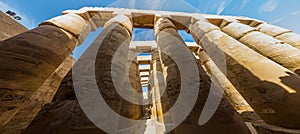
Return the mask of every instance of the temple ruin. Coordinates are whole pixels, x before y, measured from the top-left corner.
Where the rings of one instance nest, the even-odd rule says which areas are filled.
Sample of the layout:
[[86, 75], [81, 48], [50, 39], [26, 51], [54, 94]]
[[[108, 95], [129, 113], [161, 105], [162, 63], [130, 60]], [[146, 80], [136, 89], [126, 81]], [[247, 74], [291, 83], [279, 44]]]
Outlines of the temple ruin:
[[[221, 133], [250, 134], [283, 134], [300, 133], [300, 35], [286, 29], [252, 18], [237, 16], [226, 16], [192, 13], [114, 8], [99, 8], [85, 7], [78, 10], [65, 10], [62, 15], [40, 23], [36, 29], [28, 30], [0, 11], [0, 134], [33, 134], [37, 133], [56, 134], [62, 134], [66, 133], [77, 134], [86, 133], [91, 134], [108, 133], [100, 128], [87, 115], [76, 95], [74, 88], [79, 80], [74, 78], [74, 72], [81, 72], [75, 75], [83, 76], [91, 71], [95, 73], [95, 81], [106, 104], [115, 112], [131, 121], [116, 119], [109, 127], [115, 128], [112, 133], [124, 134], [137, 133], [148, 133], [149, 129], [158, 134], [167, 133], [175, 134], [196, 133], [207, 133], [217, 134]], [[174, 119], [180, 111], [168, 112], [180, 98], [182, 82], [186, 82], [191, 86], [198, 86], [195, 104], [187, 118], [172, 130], [168, 132], [168, 127], [175, 123]], [[82, 56], [76, 62], [71, 53], [76, 47], [83, 43], [89, 33], [98, 29], [103, 27], [102, 31]], [[152, 29], [155, 34], [155, 41], [132, 41], [133, 28]], [[119, 95], [117, 87], [123, 90], [132, 90], [143, 95], [142, 87], [148, 89], [143, 101], [152, 102], [148, 105], [133, 104], [129, 100], [135, 101], [140, 99], [138, 95], [127, 92], [131, 96], [128, 100]], [[186, 65], [195, 63], [198, 72], [194, 72], [200, 79], [188, 77], [183, 78], [177, 61], [182, 62]], [[205, 124], [199, 126], [199, 117], [204, 110], [213, 111], [212, 116]], [[122, 45], [121, 53], [127, 55], [118, 59], [117, 70], [112, 69], [114, 56]], [[194, 42], [185, 42], [177, 31], [184, 30], [194, 38]], [[211, 105], [206, 105], [210, 97], [220, 98], [220, 103], [215, 111]], [[86, 86], [79, 90], [83, 92], [91, 87], [91, 81], [86, 80]], [[137, 123], [133, 121], [145, 119], [149, 122]], [[176, 58], [169, 56], [177, 53], [183, 54]], [[188, 54], [193, 55], [192, 60], [188, 60]], [[99, 116], [99, 120], [105, 122], [104, 117]], [[117, 74], [117, 79], [113, 79], [113, 74]], [[180, 51], [175, 46], [183, 47]], [[114, 82], [121, 86], [115, 87]], [[91, 99], [94, 93], [90, 93]]]

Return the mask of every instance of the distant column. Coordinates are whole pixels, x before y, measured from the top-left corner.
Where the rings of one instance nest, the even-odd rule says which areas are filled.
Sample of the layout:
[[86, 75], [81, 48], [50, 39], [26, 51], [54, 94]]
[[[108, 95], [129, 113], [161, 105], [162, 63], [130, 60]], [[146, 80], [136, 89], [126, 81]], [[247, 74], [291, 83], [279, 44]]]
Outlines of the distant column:
[[152, 54], [152, 68], [153, 66], [152, 81], [153, 81], [152, 85], [155, 91], [155, 101], [157, 109], [157, 113], [158, 119], [159, 122], [164, 123], [163, 114], [163, 109], [162, 105], [167, 105], [161, 103], [167, 103], [168, 105], [168, 102], [162, 102], [162, 100], [160, 92], [162, 90], [165, 88], [164, 77], [158, 74], [163, 72], [162, 70], [160, 58], [159, 53], [159, 51], [153, 51]]
[[[133, 90], [138, 93], [142, 93], [142, 88], [139, 83], [140, 76], [138, 74], [137, 76], [138, 67], [137, 58], [135, 58], [132, 62], [129, 58], [129, 60], [127, 60], [127, 65], [129, 69], [130, 70], [125, 70], [126, 72], [125, 74], [129, 81], [124, 81], [123, 89], [127, 96], [131, 97], [129, 98], [131, 102], [128, 102], [127, 100], [123, 99], [122, 100], [120, 115], [127, 118], [134, 120], [140, 120], [142, 117], [142, 107], [141, 105], [133, 104], [132, 102], [140, 102], [138, 99], [137, 101], [138, 97], [133, 93], [129, 90]], [[138, 128], [140, 124], [135, 124], [135, 122], [134, 121], [126, 120], [121, 120], [123, 119], [119, 120], [119, 124], [118, 128], [119, 132], [117, 133], [122, 134], [137, 133], [137, 128]], [[136, 57], [136, 52], [133, 50], [129, 50], [128, 55], [128, 57]]]

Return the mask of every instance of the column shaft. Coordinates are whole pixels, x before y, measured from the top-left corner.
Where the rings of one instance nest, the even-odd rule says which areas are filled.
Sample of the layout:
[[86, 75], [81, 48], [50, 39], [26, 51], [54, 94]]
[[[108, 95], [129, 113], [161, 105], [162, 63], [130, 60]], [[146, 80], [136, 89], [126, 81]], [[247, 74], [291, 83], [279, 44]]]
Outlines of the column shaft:
[[[156, 102], [157, 116], [158, 120], [160, 123], [170, 123], [171, 119], [166, 119], [165, 120], [163, 116], [166, 111], [169, 110], [170, 105], [169, 107], [168, 98], [166, 92], [164, 93], [166, 94], [161, 94], [162, 92], [166, 87], [164, 82], [163, 71], [162, 69], [159, 51], [153, 51], [152, 54], [152, 64], [153, 68], [152, 79], [153, 83], [152, 85], [155, 91], [155, 100], [156, 98], [155, 104]], [[166, 122], [164, 121], [166, 120]]]
[[[124, 77], [128, 77], [129, 79], [129, 81], [125, 81], [123, 87], [124, 92], [131, 90], [133, 90], [139, 93], [141, 93], [141, 87], [138, 83], [140, 78], [138, 74], [137, 76], [138, 66], [137, 59], [136, 57], [134, 61], [127, 60], [127, 66], [129, 66], [129, 70], [124, 70], [126, 71], [130, 71], [125, 73], [127, 75]], [[124, 99], [122, 99], [122, 101], [120, 115], [127, 118], [135, 120], [140, 120], [142, 116], [142, 112], [141, 105], [132, 104], [131, 101], [132, 102], [139, 102], [136, 97], [135, 94], [128, 94], [126, 95], [130, 96], [131, 102], [128, 102]], [[139, 124], [133, 124], [135, 123], [127, 120], [119, 120], [119, 134], [136, 133], [137, 133], [136, 130], [137, 129]], [[136, 56], [136, 52], [132, 50], [129, 50], [128, 54], [129, 56], [127, 57], [134, 57]]]
[[8, 123], [4, 126], [3, 124], [4, 127], [0, 129], [1, 132], [6, 133], [20, 133], [26, 129], [38, 114], [43, 107], [48, 103], [52, 103], [51, 102], [57, 91], [61, 83], [61, 82], [72, 67], [72, 66], [75, 61], [73, 57], [69, 56], [48, 78], [45, 81], [36, 91], [30, 98], [27, 103], [28, 104], [21, 106], [19, 111], [14, 114], [1, 116], [1, 118], [5, 117], [6, 120], [4, 120], [0, 119], [1, 124], [2, 123]]
[[0, 115], [3, 116], [5, 112], [11, 115], [15, 114], [22, 105], [26, 103], [34, 93], [59, 65], [62, 63], [75, 47], [77, 44], [77, 40], [71, 35], [62, 29], [51, 26], [41, 26], [37, 28], [24, 33], [6, 40], [0, 43], [0, 89], [1, 94]]
[[271, 59], [276, 62], [293, 71], [299, 74], [300, 74], [300, 50], [290, 45], [283, 42], [263, 33], [256, 31], [258, 30], [247, 25], [235, 22], [231, 22], [224, 27], [222, 27], [222, 31], [223, 31], [238, 40], [251, 48], [261, 54]]
[[[200, 65], [198, 63], [199, 75], [201, 79], [199, 90], [198, 98], [194, 107], [188, 118], [175, 129], [175, 133], [197, 133], [201, 132], [206, 133], [219, 133], [223, 132], [232, 133], [249, 133], [249, 131], [243, 122], [234, 111], [234, 110], [227, 101], [223, 99], [218, 109], [212, 118], [203, 126], [199, 126], [198, 122], [200, 114], [203, 109], [207, 97], [209, 92], [210, 83], [209, 78], [206, 73]], [[176, 28], [172, 22], [165, 18], [161, 18], [156, 22], [155, 27], [157, 44], [160, 49], [164, 52], [175, 53], [182, 53], [183, 50], [177, 50], [171, 49], [175, 42], [180, 45], [187, 46], [179, 35]], [[172, 105], [178, 100], [176, 100], [180, 92], [180, 85], [181, 81], [187, 81], [185, 80], [180, 80], [180, 73], [176, 64], [171, 57], [165, 54], [162, 54], [161, 59], [164, 66], [166, 70], [166, 84], [167, 86], [166, 91], [170, 100], [170, 104]], [[197, 61], [186, 61], [185, 58], [187, 57], [181, 57], [179, 60], [184, 63], [191, 62], [195, 62]], [[179, 40], [175, 41], [169, 37], [171, 36], [175, 37]], [[190, 52], [187, 48], [185, 52], [190, 53]], [[193, 82], [193, 79], [188, 80]], [[213, 129], [217, 127], [219, 129]], [[171, 115], [174, 116], [179, 116], [177, 115]]]
[[[202, 44], [205, 50], [212, 49], [218, 49], [224, 52], [226, 56], [227, 70], [227, 77], [252, 107], [258, 115], [259, 114], [268, 124], [278, 125], [288, 127], [299, 128], [300, 120], [300, 115], [296, 108], [300, 106], [299, 99], [300, 83], [299, 85], [300, 77], [287, 69], [263, 56], [229, 36], [219, 30], [213, 25], [203, 20], [200, 20], [192, 25], [191, 32], [196, 39], [196, 40], [200, 40], [199, 44]], [[203, 27], [204, 24], [207, 27]]]
[[[122, 54], [127, 55], [128, 50], [131, 38], [131, 30], [123, 26], [122, 22], [111, 20], [112, 22], [107, 25], [81, 57], [77, 61], [69, 75], [65, 80], [66, 81], [57, 95], [56, 100], [53, 101], [37, 121], [36, 121], [23, 133], [35, 133], [45, 131], [45, 133], [96, 133], [105, 134], [104, 130], [99, 129], [98, 121], [109, 122], [110, 120], [109, 129], [110, 133], [117, 133], [119, 121], [119, 117], [115, 117], [104, 116], [103, 110], [107, 110], [102, 107], [90, 110], [88, 105], [92, 105], [92, 108], [100, 105], [94, 97], [94, 94], [99, 94], [103, 97], [107, 104], [111, 109], [120, 114], [122, 98], [118, 94], [113, 84], [111, 75], [112, 71], [112, 59], [120, 45], [124, 43], [125, 46]], [[119, 79], [117, 79], [118, 84], [124, 84], [125, 65], [128, 57], [122, 55], [120, 67], [115, 73], [119, 73]], [[92, 117], [90, 111], [95, 112], [96, 119]], [[89, 96], [84, 98], [79, 98], [83, 96]], [[83, 104], [86, 100], [88, 104]], [[92, 67], [94, 71], [90, 71]], [[93, 91], [98, 89], [100, 91]], [[80, 79], [77, 77], [80, 75]], [[63, 87], [67, 85], [70, 86]]]
[[83, 27], [75, 28], [79, 31], [75, 32], [69, 31], [68, 27], [61, 27], [55, 23], [45, 23], [34, 29], [0, 42], [0, 95], [1, 93], [0, 102], [0, 116], [5, 115], [2, 113], [9, 113], [10, 115], [14, 115], [22, 105], [27, 103], [27, 102], [34, 93], [51, 74], [70, 54], [78, 44], [79, 35], [81, 35], [81, 30], [85, 29], [88, 32], [88, 25], [79, 15], [63, 15], [58, 18], [64, 19], [60, 23], [66, 26], [70, 24], [66, 23], [70, 20], [80, 20], [75, 27], [78, 25]]
[[[99, 36], [102, 39], [97, 43], [101, 43], [97, 56], [95, 65], [95, 69], [97, 84], [102, 95], [106, 102], [110, 107], [112, 109], [117, 113], [121, 115], [121, 111], [122, 99], [118, 93], [116, 88], [123, 89], [126, 71], [126, 67], [129, 47], [131, 40], [131, 30], [125, 27], [119, 19], [113, 19], [106, 23], [105, 28]], [[114, 57], [119, 47], [123, 48], [118, 52], [123, 55], [117, 58], [121, 59], [117, 59], [118, 63], [112, 63]], [[118, 75], [116, 80], [113, 82], [112, 72]], [[112, 64], [118, 64], [118, 69], [112, 70]], [[118, 119], [114, 125], [117, 131], [119, 125], [119, 121]], [[128, 26], [132, 26], [131, 22], [128, 22]], [[122, 45], [127, 45], [124, 47], [120, 46]], [[123, 101], [125, 106], [127, 104]], [[120, 87], [114, 87], [118, 85]], [[123, 19], [128, 19], [127, 17]]]
[[264, 23], [257, 26], [257, 27], [259, 30], [261, 32], [271, 36], [282, 41], [291, 45], [299, 49], [300, 49], [300, 35], [292, 32], [291, 30], [286, 29], [276, 26], [266, 23]]
[[237, 111], [240, 113], [241, 113], [249, 111], [248, 112], [254, 111], [234, 86], [219, 68], [209, 57], [206, 52], [203, 49], [198, 52], [199, 62], [203, 64], [210, 75], [216, 79], [216, 83], [221, 87], [224, 88], [224, 91], [226, 99], [228, 100], [235, 109]]

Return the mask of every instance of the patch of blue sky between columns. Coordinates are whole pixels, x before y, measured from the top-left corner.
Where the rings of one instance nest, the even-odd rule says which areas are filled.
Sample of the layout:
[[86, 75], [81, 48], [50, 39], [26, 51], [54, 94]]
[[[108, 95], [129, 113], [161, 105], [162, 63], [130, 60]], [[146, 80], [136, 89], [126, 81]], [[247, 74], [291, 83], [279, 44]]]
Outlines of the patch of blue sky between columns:
[[143, 92], [148, 92], [148, 87], [143, 86], [142, 88]]

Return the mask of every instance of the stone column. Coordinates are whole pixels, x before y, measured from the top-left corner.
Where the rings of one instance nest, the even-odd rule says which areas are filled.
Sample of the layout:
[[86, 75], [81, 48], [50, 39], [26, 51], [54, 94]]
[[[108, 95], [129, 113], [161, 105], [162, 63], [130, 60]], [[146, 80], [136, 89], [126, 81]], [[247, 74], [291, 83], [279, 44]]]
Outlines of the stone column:
[[19, 23], [13, 18], [5, 13], [1, 11], [0, 12], [0, 26], [1, 24], [0, 31], [0, 42], [11, 37], [15, 36], [24, 32], [28, 31], [28, 29]]
[[216, 83], [221, 87], [224, 88], [224, 93], [227, 100], [228, 100], [238, 113], [242, 114], [244, 112], [250, 112], [254, 111], [234, 86], [214, 62], [210, 58], [202, 47], [201, 46], [198, 52], [197, 51], [197, 55], [199, 58], [199, 62], [205, 67], [207, 71], [211, 76], [212, 77], [216, 79]]
[[0, 116], [7, 115], [3, 113], [8, 113], [13, 116], [19, 109], [22, 105], [27, 103], [27, 102], [34, 93], [51, 74], [70, 54], [73, 50], [85, 36], [84, 35], [90, 31], [89, 24], [84, 19], [77, 15], [73, 14], [62, 15], [42, 23], [39, 27], [0, 42]]
[[152, 52], [152, 65], [153, 69], [152, 78], [152, 85], [155, 92], [154, 93], [155, 103], [157, 111], [157, 118], [160, 123], [167, 123], [168, 121], [170, 124], [170, 120], [169, 118], [169, 122], [167, 118], [166, 122], [164, 121], [163, 114], [170, 108], [167, 107], [169, 107], [168, 98], [166, 92], [165, 94], [161, 94], [164, 89], [166, 88], [165, 85], [164, 81], [163, 72], [161, 64], [160, 55], [158, 50]]
[[[141, 105], [133, 104], [131, 102], [135, 102], [140, 102], [135, 94], [130, 94], [133, 92], [129, 92], [129, 90], [133, 90], [138, 93], [142, 93], [142, 87], [137, 83], [141, 81], [137, 80], [140, 79], [139, 75], [137, 75], [138, 67], [137, 58], [134, 59], [134, 61], [131, 61], [130, 58], [129, 59], [127, 62], [127, 66], [129, 66], [129, 70], [125, 70], [126, 72], [126, 76], [124, 76], [129, 78], [129, 81], [125, 81], [123, 87], [124, 92], [128, 91], [127, 95], [130, 96], [130, 102], [129, 102], [124, 99], [122, 99], [122, 101], [120, 115], [127, 118], [135, 120], [140, 120], [142, 117], [142, 112]], [[137, 133], [136, 130], [140, 124], [136, 124], [133, 122], [126, 120], [120, 120], [119, 123], [119, 132], [117, 133], [122, 134]], [[128, 57], [136, 57], [136, 52], [132, 50], [129, 50], [128, 54], [129, 56]]]
[[[112, 57], [114, 56], [118, 47], [123, 43], [125, 44], [125, 49], [122, 54], [127, 55], [128, 51], [127, 46], [129, 47], [131, 36], [132, 26], [130, 29], [131, 23], [129, 18], [121, 15], [119, 20], [114, 19], [109, 22], [90, 46], [78, 60], [73, 67], [67, 78], [65, 78], [64, 83], [56, 97], [52, 102], [40, 116], [39, 120], [36, 120], [24, 133], [29, 134], [41, 132], [50, 133], [94, 133], [105, 134], [104, 130], [100, 130], [97, 125], [97, 121], [110, 122], [111, 133], [117, 133], [119, 121], [118, 117], [113, 118], [108, 116], [102, 116], [106, 113], [100, 113], [105, 110], [110, 111], [102, 107], [98, 108], [100, 104], [96, 102], [99, 100], [93, 95], [101, 93], [106, 102], [112, 109], [120, 114], [121, 103], [121, 99], [116, 90], [113, 84], [111, 74]], [[124, 84], [123, 80], [125, 72], [125, 64], [127, 60], [127, 56], [123, 56], [120, 60], [121, 61], [119, 70], [115, 73], [119, 73], [121, 79], [118, 79], [118, 84]], [[91, 117], [89, 111], [87, 104], [97, 108], [91, 110], [95, 115], [97, 119]], [[84, 96], [86, 98], [80, 98]]]
[[271, 36], [282, 41], [291, 45], [299, 49], [300, 49], [300, 35], [292, 32], [293, 31], [284, 28], [273, 25], [266, 23], [259, 24], [261, 25], [256, 26], [259, 30], [261, 32]]
[[[150, 99], [152, 103], [151, 112], [151, 118], [157, 120], [158, 115], [157, 112], [156, 97], [156, 90], [154, 86], [150, 86], [153, 85], [154, 85], [154, 78], [151, 78], [150, 81], [150, 85], [149, 87], [151, 88], [150, 92], [150, 96], [151, 98]], [[150, 72], [152, 72], [151, 75], [153, 75], [153, 71]]]
[[[199, 74], [201, 81], [200, 85], [199, 90], [198, 98], [193, 110], [189, 115], [188, 118], [175, 129], [176, 133], [224, 133], [224, 132], [231, 133], [249, 133], [249, 130], [243, 122], [234, 111], [234, 110], [227, 101], [223, 99], [218, 109], [212, 118], [203, 126], [199, 126], [198, 122], [200, 114], [203, 109], [207, 97], [209, 92], [210, 83], [209, 78], [206, 73], [203, 69], [200, 64], [198, 64]], [[155, 27], [156, 39], [158, 47], [164, 52], [175, 53], [179, 51], [182, 53], [183, 50], [177, 50], [171, 49], [175, 42], [180, 45], [187, 46], [179, 35], [175, 26], [169, 19], [165, 18], [161, 18], [156, 21]], [[161, 59], [163, 64], [166, 70], [166, 86], [167, 84], [166, 93], [168, 94], [169, 100], [171, 106], [175, 103], [180, 92], [180, 83], [184, 80], [180, 80], [180, 73], [176, 64], [173, 59], [166, 55], [162, 53]], [[193, 62], [197, 61], [186, 61], [184, 56], [179, 59], [182, 63]], [[178, 41], [171, 40], [170, 37], [171, 36], [177, 37]], [[191, 53], [187, 48], [185, 53]], [[194, 81], [192, 79], [188, 81]], [[179, 116], [177, 115], [171, 115], [174, 116]]]
[[70, 70], [75, 62], [75, 59], [71, 56], [69, 56], [45, 81], [36, 91], [30, 98], [26, 104], [19, 108], [21, 109], [17, 111], [16, 110], [16, 114], [11, 114], [5, 115], [0, 117], [0, 122], [6, 124], [3, 128], [0, 128], [0, 131], [4, 133], [13, 133], [15, 134], [20, 133], [26, 129], [35, 118], [43, 107], [47, 104], [51, 102], [61, 84], [62, 81], [67, 74]]
[[159, 49], [152, 51], [152, 64], [153, 70], [152, 77], [151, 77], [153, 82], [152, 84], [154, 92], [155, 98], [154, 96], [155, 101], [152, 101], [155, 103], [157, 111], [157, 121], [160, 122], [156, 125], [157, 129], [157, 133], [162, 133], [166, 130], [165, 126], [173, 123], [173, 122], [171, 114], [167, 113], [170, 109], [171, 107], [169, 101], [168, 94], [166, 90], [165, 76], [167, 75], [162, 68], [161, 55], [161, 53]]
[[258, 29], [250, 27], [250, 26], [236, 22], [229, 22], [223, 27], [221, 27], [222, 31], [228, 34], [251, 48], [261, 54], [269, 58], [287, 68], [292, 71], [298, 73], [296, 74], [300, 74], [300, 50], [292, 46], [272, 37], [263, 33], [259, 32], [258, 33]]
[[[118, 93], [116, 88], [123, 89], [124, 87], [124, 83], [126, 71], [126, 67], [129, 48], [132, 36], [132, 29], [133, 29], [131, 21], [127, 16], [123, 15], [119, 15], [106, 23], [104, 29], [100, 35], [101, 40], [97, 43], [100, 43], [99, 51], [97, 53], [96, 61], [95, 65], [95, 69], [97, 84], [102, 95], [106, 102], [110, 107], [112, 109], [117, 113], [121, 115], [122, 98]], [[116, 54], [117, 50], [119, 51], [118, 55], [122, 54], [122, 56], [119, 56], [117, 60], [118, 63], [112, 63], [113, 58]], [[117, 64], [118, 69], [112, 70], [112, 64]], [[112, 75], [112, 71], [118, 77], [113, 81]], [[115, 125], [116, 130], [118, 130], [119, 124], [117, 119]], [[123, 101], [125, 106], [127, 104]], [[122, 50], [118, 50], [119, 47]]]
[[263, 118], [268, 123], [274, 125], [283, 126], [291, 128], [299, 128], [300, 118], [299, 109], [297, 109], [300, 105], [299, 101], [300, 93], [300, 77], [294, 73], [278, 64], [259, 54], [253, 50], [236, 40], [224, 33], [217, 27], [204, 20], [199, 20], [192, 24], [190, 28], [191, 32], [197, 43], [202, 45], [205, 50], [212, 49], [217, 49], [223, 51], [226, 57], [227, 71], [227, 77], [247, 101], [259, 116]]

